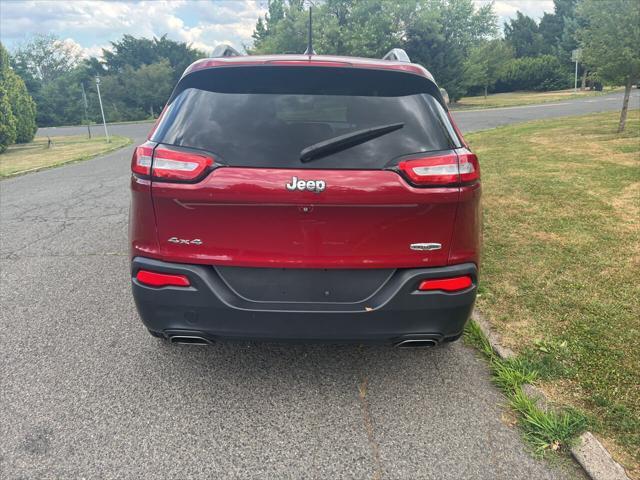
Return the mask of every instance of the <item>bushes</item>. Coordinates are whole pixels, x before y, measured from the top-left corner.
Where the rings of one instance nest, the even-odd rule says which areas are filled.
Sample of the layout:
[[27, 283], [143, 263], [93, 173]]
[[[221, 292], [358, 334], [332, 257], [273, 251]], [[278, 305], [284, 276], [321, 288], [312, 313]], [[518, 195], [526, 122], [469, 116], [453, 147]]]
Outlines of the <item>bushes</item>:
[[532, 90], [536, 91], [559, 90], [571, 87], [571, 79], [569, 73], [562, 65], [556, 56], [548, 55], [543, 55], [538, 57], [526, 57], [513, 59], [506, 63], [503, 68], [496, 83], [495, 88], [495, 92], [503, 92], [521, 90]]
[[14, 143], [16, 138], [16, 121], [12, 111], [7, 92], [5, 88], [0, 84], [0, 154], [6, 150], [7, 146]]
[[36, 133], [37, 127], [35, 122], [36, 108], [34, 101], [28, 93], [23, 80], [9, 67], [9, 57], [6, 50], [0, 43], [0, 153], [6, 150], [7, 146], [16, 142], [21, 143], [26, 143], [31, 141]]
[[37, 129], [35, 120], [36, 116], [36, 105], [32, 98], [28, 93], [24, 83], [13, 71], [10, 71], [7, 80], [4, 85], [7, 90], [12, 112], [15, 117], [16, 123], [16, 143], [27, 143], [33, 140]]

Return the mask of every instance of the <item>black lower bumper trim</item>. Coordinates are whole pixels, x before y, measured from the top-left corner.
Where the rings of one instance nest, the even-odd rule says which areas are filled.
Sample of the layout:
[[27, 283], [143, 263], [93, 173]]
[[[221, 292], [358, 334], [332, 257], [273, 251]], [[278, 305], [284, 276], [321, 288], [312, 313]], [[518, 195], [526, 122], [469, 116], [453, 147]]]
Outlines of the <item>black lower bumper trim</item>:
[[[255, 301], [242, 297], [226, 284], [215, 269], [207, 266], [172, 263], [138, 257], [132, 261], [132, 286], [135, 302], [143, 322], [148, 329], [166, 337], [182, 332], [186, 335], [198, 335], [211, 341], [222, 339], [248, 339], [380, 343], [396, 344], [402, 340], [427, 336], [438, 342], [458, 338], [471, 313], [476, 296], [477, 270], [475, 264], [464, 264], [446, 267], [396, 270], [374, 294], [365, 299], [352, 302], [309, 302]], [[162, 272], [187, 275], [192, 286], [154, 288], [140, 284], [134, 277], [141, 268]], [[473, 280], [473, 286], [461, 292], [447, 293], [441, 291], [423, 292], [416, 290], [419, 283], [424, 279], [449, 277], [469, 274]]]

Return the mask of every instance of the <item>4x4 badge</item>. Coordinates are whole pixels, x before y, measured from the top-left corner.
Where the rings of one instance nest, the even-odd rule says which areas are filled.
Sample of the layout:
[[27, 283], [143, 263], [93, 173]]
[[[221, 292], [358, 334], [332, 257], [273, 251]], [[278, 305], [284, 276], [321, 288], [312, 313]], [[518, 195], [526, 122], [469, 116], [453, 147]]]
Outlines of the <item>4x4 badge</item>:
[[203, 241], [197, 238], [191, 240], [187, 239], [183, 239], [176, 237], [172, 237], [168, 239], [168, 242], [176, 244], [189, 245], [202, 245]]
[[285, 184], [287, 190], [292, 191], [298, 190], [302, 191], [306, 190], [316, 192], [314, 193], [319, 193], [325, 190], [326, 186], [326, 182], [323, 180], [305, 180], [299, 179], [294, 175], [290, 183]]

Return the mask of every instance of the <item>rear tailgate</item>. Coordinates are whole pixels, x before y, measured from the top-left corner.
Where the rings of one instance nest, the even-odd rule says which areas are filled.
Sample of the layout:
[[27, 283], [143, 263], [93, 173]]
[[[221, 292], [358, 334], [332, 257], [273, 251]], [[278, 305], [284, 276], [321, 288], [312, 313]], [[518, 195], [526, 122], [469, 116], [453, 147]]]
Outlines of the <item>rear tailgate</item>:
[[[396, 268], [446, 265], [460, 189], [456, 186], [421, 188], [412, 185], [396, 170], [401, 159], [450, 153], [459, 145], [440, 102], [437, 87], [429, 79], [409, 73], [345, 68], [265, 66], [261, 67], [227, 67], [195, 72], [181, 80], [152, 138], [164, 152], [195, 152], [210, 157], [212, 168], [191, 183], [153, 179], [152, 192], [162, 258], [170, 261], [244, 267], [339, 268]], [[300, 154], [307, 147], [386, 124], [401, 125], [384, 134], [307, 161]]]

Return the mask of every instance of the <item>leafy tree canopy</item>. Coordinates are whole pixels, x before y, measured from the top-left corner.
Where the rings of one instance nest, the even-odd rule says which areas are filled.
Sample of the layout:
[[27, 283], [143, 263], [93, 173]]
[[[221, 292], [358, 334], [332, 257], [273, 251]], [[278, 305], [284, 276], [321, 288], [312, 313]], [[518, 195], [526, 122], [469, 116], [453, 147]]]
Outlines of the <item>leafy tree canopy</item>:
[[618, 132], [623, 132], [625, 125], [631, 88], [640, 76], [640, 4], [635, 0], [581, 0], [577, 7], [578, 19], [584, 23], [583, 27], [577, 30], [576, 36], [583, 48], [583, 61], [594, 70], [600, 79], [612, 84], [625, 84], [625, 91]]
[[[13, 70], [10, 65], [10, 58], [8, 52], [0, 42], [0, 87], [3, 91], [3, 95], [8, 105], [8, 110], [4, 104], [3, 107], [5, 110], [2, 115], [5, 123], [2, 129], [5, 133], [3, 135], [4, 141], [8, 142], [7, 145], [14, 142], [25, 143], [32, 140], [37, 129], [35, 121], [36, 113], [36, 109], [35, 104], [28, 92], [24, 82]], [[6, 132], [12, 132], [10, 135]]]
[[[496, 19], [490, 4], [477, 9], [472, 0], [408, 0], [401, 2], [394, 0], [327, 0], [314, 8], [314, 47], [317, 53], [361, 56], [379, 58], [393, 47], [404, 47], [413, 60], [426, 66], [448, 91], [454, 101], [464, 93], [462, 73], [464, 60], [471, 46], [478, 41], [496, 35]], [[254, 45], [250, 53], [302, 53], [306, 49], [308, 13], [302, 1], [271, 0], [266, 17], [259, 19], [253, 34]]]
[[97, 62], [93, 59], [89, 60], [95, 70], [99, 70], [99, 63], [102, 63], [109, 73], [120, 73], [129, 67], [135, 69], [166, 60], [172, 69], [171, 77], [175, 82], [179, 78], [187, 67], [197, 59], [205, 57], [204, 53], [183, 42], [178, 42], [168, 39], [166, 34], [159, 38], [155, 37], [151, 39], [143, 38], [136, 38], [130, 35], [124, 35], [122, 39], [111, 43], [113, 49], [103, 49], [103, 61]]
[[32, 38], [28, 43], [24, 44], [17, 49], [13, 57], [14, 67], [19, 74], [28, 76], [44, 83], [50, 82], [74, 69], [81, 62], [81, 52], [77, 45], [65, 42], [52, 35], [39, 34]]
[[617, 84], [626, 83], [627, 79], [636, 80], [640, 74], [640, 6], [636, 0], [582, 0], [578, 7], [579, 18], [585, 22], [585, 27], [577, 31], [577, 36], [583, 48], [583, 61], [595, 69], [599, 77], [608, 83]]
[[545, 42], [543, 35], [540, 33], [539, 28], [534, 19], [518, 11], [516, 18], [504, 24], [504, 35], [507, 42], [513, 47], [516, 57], [534, 57], [548, 52], [548, 46]]

